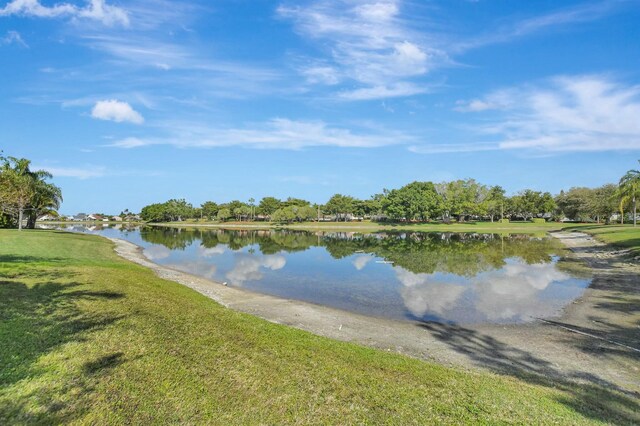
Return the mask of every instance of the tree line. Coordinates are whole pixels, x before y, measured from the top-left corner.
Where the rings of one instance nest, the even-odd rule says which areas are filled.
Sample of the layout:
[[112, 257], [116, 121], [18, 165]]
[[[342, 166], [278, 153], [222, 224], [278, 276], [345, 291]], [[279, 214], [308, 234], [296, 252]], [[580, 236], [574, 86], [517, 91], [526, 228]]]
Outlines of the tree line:
[[[526, 189], [508, 197], [502, 186], [487, 186], [471, 178], [439, 183], [415, 181], [397, 189], [387, 189], [366, 199], [359, 199], [345, 194], [334, 194], [325, 204], [315, 204], [303, 199], [290, 197], [284, 200], [269, 196], [263, 198], [258, 202], [252, 198], [245, 202], [237, 200], [225, 203], [206, 202], [196, 207], [182, 198], [145, 206], [140, 213], [142, 219], [149, 222], [166, 222], [190, 219], [228, 221], [269, 221], [283, 223], [314, 220], [321, 221], [343, 221], [369, 219], [376, 221], [426, 222], [435, 220], [450, 221], [513, 219], [526, 220], [559, 220], [565, 218], [578, 221], [608, 222], [614, 214], [623, 223], [629, 212], [635, 226], [637, 217], [637, 200], [640, 195], [640, 170], [630, 170], [615, 184], [608, 184], [597, 188], [575, 187], [553, 196], [548, 192]], [[0, 227], [16, 227], [21, 229], [26, 221], [26, 228], [34, 228], [37, 219], [46, 214], [55, 214], [62, 200], [62, 189], [47, 181], [53, 177], [44, 170], [31, 171], [29, 159], [2, 156], [0, 152]]]
[[7, 157], [0, 155], [0, 227], [16, 227], [21, 230], [26, 220], [26, 228], [34, 229], [37, 218], [45, 214], [55, 214], [62, 200], [62, 192], [60, 188], [48, 181], [53, 175], [43, 170], [30, 170], [31, 161], [23, 158]]
[[252, 198], [244, 202], [236, 200], [227, 203], [205, 202], [197, 208], [182, 198], [145, 206], [140, 213], [142, 219], [149, 222], [183, 221], [189, 219], [227, 221], [269, 221], [283, 223], [310, 221], [344, 221], [370, 219], [376, 221], [426, 222], [436, 220], [445, 222], [475, 220], [563, 220], [607, 222], [616, 215], [622, 223], [629, 209], [635, 225], [636, 215], [636, 201], [640, 192], [640, 170], [631, 170], [620, 179], [619, 184], [608, 184], [597, 188], [575, 187], [554, 196], [550, 193], [526, 189], [508, 197], [502, 186], [490, 186], [482, 184], [473, 179], [464, 179], [439, 183], [415, 181], [397, 189], [385, 190], [366, 199], [359, 199], [345, 194], [334, 194], [325, 204], [315, 204], [303, 199], [295, 198], [279, 199], [270, 195], [257, 202]]

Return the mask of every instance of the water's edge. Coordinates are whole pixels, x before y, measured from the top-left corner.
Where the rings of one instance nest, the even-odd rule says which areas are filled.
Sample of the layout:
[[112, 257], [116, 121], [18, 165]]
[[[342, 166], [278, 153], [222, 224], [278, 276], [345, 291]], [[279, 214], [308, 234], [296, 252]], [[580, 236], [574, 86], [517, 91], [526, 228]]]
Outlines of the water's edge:
[[[259, 317], [270, 322], [284, 325], [307, 331], [317, 335], [342, 341], [356, 343], [423, 359], [434, 360], [442, 364], [474, 369], [478, 366], [473, 360], [451, 348], [442, 338], [442, 329], [449, 326], [438, 327], [438, 331], [431, 330], [419, 321], [403, 321], [373, 317], [307, 302], [282, 298], [253, 292], [248, 290], [228, 287], [218, 282], [159, 265], [146, 258], [142, 248], [133, 243], [117, 238], [103, 237], [113, 241], [116, 253], [125, 259], [150, 269], [161, 278], [173, 281], [186, 286], [196, 291], [230, 309]], [[541, 327], [548, 329], [550, 326], [538, 320], [527, 324], [511, 324], [507, 325], [485, 324], [465, 326], [464, 330], [473, 330], [474, 332], [515, 336], [525, 344], [538, 335]], [[578, 303], [589, 296], [590, 291], [588, 287], [581, 298], [573, 303]], [[551, 234], [564, 243], [563, 235]], [[455, 331], [457, 325], [450, 328]]]

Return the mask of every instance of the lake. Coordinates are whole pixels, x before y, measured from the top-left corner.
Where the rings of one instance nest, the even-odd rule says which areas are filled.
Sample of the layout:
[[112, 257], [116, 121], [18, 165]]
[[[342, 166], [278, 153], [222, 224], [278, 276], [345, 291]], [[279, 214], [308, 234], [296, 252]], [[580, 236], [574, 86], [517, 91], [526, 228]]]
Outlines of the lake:
[[464, 324], [495, 323], [524, 323], [539, 318], [553, 318], [561, 314], [563, 308], [581, 295], [590, 283], [590, 278], [576, 272], [571, 263], [563, 260], [564, 250], [558, 241], [549, 236], [509, 235], [467, 233], [380, 232], [372, 233], [340, 232], [314, 232], [283, 230], [234, 230], [193, 228], [131, 227], [117, 226], [70, 226], [65, 229], [77, 232], [86, 232], [124, 239], [142, 247], [146, 256], [156, 263], [251, 291], [314, 303], [372, 316], [415, 321], [433, 321]]

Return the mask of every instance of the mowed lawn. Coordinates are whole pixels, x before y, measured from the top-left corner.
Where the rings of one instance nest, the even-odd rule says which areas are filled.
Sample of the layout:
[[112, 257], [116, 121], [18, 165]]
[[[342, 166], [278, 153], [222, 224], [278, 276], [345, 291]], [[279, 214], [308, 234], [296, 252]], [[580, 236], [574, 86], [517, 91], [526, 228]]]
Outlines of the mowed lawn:
[[403, 356], [327, 339], [226, 309], [211, 300], [179, 284], [159, 279], [151, 271], [116, 257], [110, 241], [95, 236], [49, 231], [26, 231], [0, 230], [0, 424], [53, 423], [103, 424], [108, 423], [303, 424], [366, 424], [503, 423], [534, 424], [633, 423], [635, 402], [608, 389], [542, 386], [508, 376], [458, 371]]

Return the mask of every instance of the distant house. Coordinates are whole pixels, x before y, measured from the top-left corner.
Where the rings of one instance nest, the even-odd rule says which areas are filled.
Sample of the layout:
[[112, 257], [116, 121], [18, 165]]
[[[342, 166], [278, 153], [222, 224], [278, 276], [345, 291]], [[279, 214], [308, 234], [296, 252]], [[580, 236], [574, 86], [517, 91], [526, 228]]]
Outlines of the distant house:
[[123, 218], [119, 216], [115, 216], [111, 217], [111, 219], [112, 221], [121, 222], [123, 221]]
[[48, 215], [44, 215], [38, 218], [39, 221], [49, 221], [58, 220], [58, 217], [52, 215], [46, 214]]
[[89, 220], [87, 214], [83, 213], [79, 213], [75, 215], [72, 220], [75, 221], [84, 221]]

